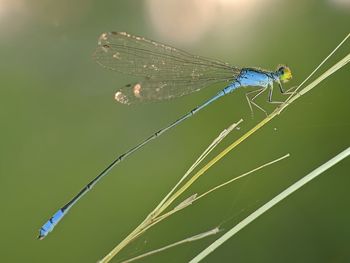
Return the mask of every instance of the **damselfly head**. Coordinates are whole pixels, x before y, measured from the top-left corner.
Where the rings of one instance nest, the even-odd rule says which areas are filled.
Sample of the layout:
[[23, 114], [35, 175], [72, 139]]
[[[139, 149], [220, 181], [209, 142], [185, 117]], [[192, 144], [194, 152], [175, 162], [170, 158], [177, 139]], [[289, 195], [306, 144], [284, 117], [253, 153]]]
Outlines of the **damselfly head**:
[[278, 76], [280, 81], [285, 82], [289, 81], [292, 77], [292, 73], [289, 67], [284, 65], [281, 66], [280, 65], [277, 71]]

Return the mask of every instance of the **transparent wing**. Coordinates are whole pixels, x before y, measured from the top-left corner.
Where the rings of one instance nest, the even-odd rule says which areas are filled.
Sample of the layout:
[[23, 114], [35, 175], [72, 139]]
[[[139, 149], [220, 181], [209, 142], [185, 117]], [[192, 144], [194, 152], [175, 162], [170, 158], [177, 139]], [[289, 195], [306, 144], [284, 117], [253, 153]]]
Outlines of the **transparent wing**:
[[99, 39], [98, 46], [94, 54], [94, 58], [98, 64], [109, 69], [126, 74], [142, 77], [146, 80], [132, 85], [128, 85], [117, 92], [116, 97], [125, 98], [118, 101], [128, 101], [127, 104], [143, 101], [170, 99], [191, 93], [211, 84], [219, 82], [232, 81], [240, 74], [240, 69], [219, 61], [211, 60], [203, 57], [192, 55], [184, 51], [156, 42], [122, 32], [110, 32], [101, 34]]
[[[145, 80], [133, 84], [129, 84], [118, 90], [115, 94], [115, 99], [120, 103], [129, 105], [134, 103], [151, 102], [156, 101], [167, 100], [182, 96], [197, 91], [193, 88], [196, 87], [198, 91], [203, 87], [207, 86], [214, 81], [198, 80], [196, 81], [192, 85], [190, 81], [167, 81]], [[217, 80], [214, 82], [219, 82]]]

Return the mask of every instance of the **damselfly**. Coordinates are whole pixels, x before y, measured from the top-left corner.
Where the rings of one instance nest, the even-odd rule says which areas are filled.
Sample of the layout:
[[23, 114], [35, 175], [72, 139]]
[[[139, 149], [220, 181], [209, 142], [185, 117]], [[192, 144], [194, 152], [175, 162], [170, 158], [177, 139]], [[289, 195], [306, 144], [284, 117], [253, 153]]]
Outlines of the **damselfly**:
[[254, 102], [256, 97], [268, 89], [268, 101], [273, 103], [272, 96], [273, 84], [277, 83], [282, 94], [284, 91], [281, 83], [290, 80], [292, 76], [290, 69], [286, 66], [281, 66], [275, 71], [269, 71], [256, 68], [238, 68], [222, 62], [190, 54], [184, 51], [141, 37], [134, 36], [124, 32], [111, 32], [102, 34], [99, 39], [97, 48], [94, 54], [94, 59], [102, 66], [121, 73], [129, 74], [144, 78], [140, 82], [128, 85], [116, 92], [115, 99], [122, 104], [131, 104], [141, 102], [165, 100], [174, 98], [189, 94], [215, 83], [226, 82], [225, 88], [208, 100], [193, 109], [166, 127], [159, 130], [146, 139], [118, 157], [90, 182], [74, 197], [51, 217], [41, 228], [38, 239], [42, 239], [47, 236], [75, 203], [106, 175], [110, 172], [113, 167], [128, 156], [162, 134], [193, 115], [219, 98], [241, 87], [252, 86], [259, 88], [252, 92], [257, 93], [251, 98], [246, 94], [251, 111], [253, 105], [264, 111], [259, 105]]

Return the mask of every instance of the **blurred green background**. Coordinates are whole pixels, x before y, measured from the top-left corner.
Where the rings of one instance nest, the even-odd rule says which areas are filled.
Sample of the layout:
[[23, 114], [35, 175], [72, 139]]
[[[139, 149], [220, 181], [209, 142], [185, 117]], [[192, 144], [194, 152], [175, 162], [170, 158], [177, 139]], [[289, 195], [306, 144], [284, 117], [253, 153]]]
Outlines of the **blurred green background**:
[[[120, 165], [77, 205], [44, 241], [35, 240], [41, 225], [118, 155], [216, 93], [224, 86], [216, 85], [195, 94], [172, 101], [128, 107], [115, 103], [113, 96], [116, 89], [136, 79], [108, 71], [98, 66], [91, 57], [100, 34], [107, 31], [124, 31], [170, 44], [197, 54], [226, 61], [237, 66], [256, 66], [273, 70], [281, 63], [289, 65], [295, 77], [286, 87], [299, 84], [349, 32], [350, 18], [350, 2], [346, 0], [309, 1], [245, 0], [170, 1], [154, 0], [137, 1], [49, 0], [0, 0], [0, 60], [1, 102], [0, 187], [1, 209], [0, 262], [95, 262], [106, 254], [136, 226], [167, 192], [219, 132], [241, 118], [245, 120], [240, 130], [234, 131], [215, 152], [220, 151], [264, 117], [258, 110], [252, 120], [243, 89], [220, 100], [130, 157]], [[290, 185], [350, 145], [349, 95], [349, 65], [322, 83], [228, 155], [211, 169], [186, 194], [183, 199], [195, 192], [201, 193], [209, 188], [273, 159], [290, 152], [291, 157], [212, 194], [151, 230], [124, 250], [113, 262], [117, 262], [161, 246], [210, 229], [221, 224], [227, 230]], [[337, 165], [278, 205], [246, 228], [207, 258], [205, 262], [350, 262], [349, 158]], [[216, 236], [179, 247], [149, 258], [142, 262], [187, 262], [224, 232]], [[322, 70], [330, 66], [350, 51], [349, 41]], [[260, 102], [268, 109], [273, 109], [264, 102], [266, 98], [261, 97]], [[282, 97], [275, 92], [277, 99]]]

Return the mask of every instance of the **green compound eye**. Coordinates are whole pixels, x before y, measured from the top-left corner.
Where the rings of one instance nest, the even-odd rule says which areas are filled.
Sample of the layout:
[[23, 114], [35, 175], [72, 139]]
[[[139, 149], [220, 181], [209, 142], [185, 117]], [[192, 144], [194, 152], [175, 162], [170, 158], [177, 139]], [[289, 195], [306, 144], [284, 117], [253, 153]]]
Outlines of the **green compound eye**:
[[283, 66], [279, 68], [278, 71], [280, 73], [279, 78], [282, 82], [286, 82], [290, 80], [292, 78], [292, 74], [290, 68], [286, 66]]

